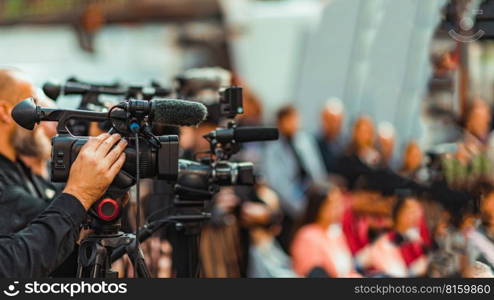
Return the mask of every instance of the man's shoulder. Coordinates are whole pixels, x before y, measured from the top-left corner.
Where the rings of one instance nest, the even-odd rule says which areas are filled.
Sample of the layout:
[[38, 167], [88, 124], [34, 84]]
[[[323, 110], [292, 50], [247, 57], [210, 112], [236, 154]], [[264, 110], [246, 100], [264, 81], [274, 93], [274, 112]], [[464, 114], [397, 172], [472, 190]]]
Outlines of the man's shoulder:
[[312, 134], [308, 132], [304, 131], [299, 131], [295, 136], [294, 140], [296, 145], [299, 146], [308, 148], [309, 147], [317, 147], [317, 137]]
[[16, 164], [8, 159], [4, 156], [0, 154], [0, 186], [2, 185], [6, 186], [7, 185], [11, 185], [22, 184], [22, 178], [18, 167], [16, 167]]
[[25, 190], [23, 181], [21, 176], [16, 168], [14, 168], [12, 164], [2, 164], [0, 161], [0, 202], [4, 202], [7, 201], [11, 194], [17, 194]]
[[20, 185], [21, 183], [19, 179], [18, 173], [10, 168], [4, 168], [0, 163], [0, 193], [6, 189], [7, 187], [12, 186]]

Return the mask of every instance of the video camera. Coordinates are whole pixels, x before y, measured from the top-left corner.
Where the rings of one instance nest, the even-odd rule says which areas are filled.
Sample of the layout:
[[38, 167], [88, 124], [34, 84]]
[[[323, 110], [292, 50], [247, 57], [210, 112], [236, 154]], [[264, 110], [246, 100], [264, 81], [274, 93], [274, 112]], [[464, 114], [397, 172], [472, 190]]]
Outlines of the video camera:
[[119, 83], [107, 84], [99, 84], [84, 82], [72, 77], [67, 80], [65, 84], [59, 84], [52, 82], [45, 83], [42, 88], [44, 93], [53, 100], [55, 100], [62, 95], [79, 95], [83, 96], [80, 107], [90, 102], [88, 96], [95, 96], [91, 100], [96, 100], [98, 95], [110, 95], [122, 97], [125, 99], [129, 99], [150, 100], [154, 98], [158, 98], [169, 97], [172, 92], [170, 89], [163, 87], [155, 81], [152, 82], [150, 86], [134, 85], [124, 85]]
[[[77, 109], [82, 110], [87, 110], [104, 112], [108, 111], [108, 104], [101, 99], [101, 96], [106, 96], [112, 98], [127, 99], [150, 100], [156, 98], [172, 97], [172, 91], [153, 80], [150, 85], [125, 85], [119, 82], [115, 82], [110, 84], [102, 84], [90, 83], [79, 80], [74, 77], [70, 77], [64, 84], [60, 84], [53, 82], [46, 82], [42, 88], [44, 93], [53, 100], [57, 100], [60, 96], [67, 95], [80, 95], [81, 99]], [[82, 119], [73, 119], [68, 121], [67, 126], [74, 135], [82, 136], [86, 136], [90, 134], [90, 121]], [[111, 127], [108, 121], [99, 122], [98, 126], [101, 131], [108, 131]]]
[[175, 89], [177, 97], [187, 99], [194, 99], [204, 104], [208, 109], [208, 122], [219, 123], [221, 118], [225, 118], [232, 119], [236, 116], [243, 113], [243, 109], [242, 88], [235, 86], [231, 86], [231, 73], [225, 69], [212, 67], [214, 68], [198, 68], [188, 70], [175, 77]]
[[67, 128], [67, 122], [72, 119], [82, 119], [90, 121], [100, 121], [109, 120], [112, 125], [112, 130], [121, 134], [129, 143], [125, 151], [126, 159], [124, 166], [111, 185], [104, 198], [94, 204], [90, 211], [90, 215], [95, 218], [96, 224], [92, 225], [98, 229], [102, 225], [109, 225], [119, 220], [121, 208], [119, 200], [136, 181], [136, 173], [142, 178], [156, 178], [172, 181], [177, 179], [178, 171], [178, 136], [174, 135], [155, 137], [150, 129], [152, 124], [161, 122], [177, 125], [196, 125], [204, 119], [207, 113], [205, 107], [200, 103], [181, 100], [168, 99], [147, 101], [143, 100], [132, 100], [124, 101], [112, 108], [108, 113], [78, 110], [67, 110], [48, 108], [42, 108], [36, 105], [33, 99], [29, 98], [19, 103], [12, 112], [12, 116], [18, 124], [27, 129], [32, 130], [35, 124], [41, 121], [58, 121], [57, 131], [58, 135], [52, 139], [52, 180], [56, 182], [65, 182], [68, 177], [72, 163], [76, 158], [81, 148], [87, 141], [88, 137], [73, 136]]

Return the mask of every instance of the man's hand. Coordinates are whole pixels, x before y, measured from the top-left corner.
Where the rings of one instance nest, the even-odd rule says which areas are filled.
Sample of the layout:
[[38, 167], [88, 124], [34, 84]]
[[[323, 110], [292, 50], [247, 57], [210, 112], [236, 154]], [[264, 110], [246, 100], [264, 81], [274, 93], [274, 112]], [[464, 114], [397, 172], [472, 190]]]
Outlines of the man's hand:
[[75, 161], [73, 162], [64, 192], [75, 196], [82, 204], [86, 210], [103, 195], [122, 167], [125, 161], [125, 155], [124, 151], [127, 144], [126, 140], [121, 139], [120, 135], [116, 134], [110, 135], [106, 133], [95, 137], [90, 137], [87, 143], [81, 149]]

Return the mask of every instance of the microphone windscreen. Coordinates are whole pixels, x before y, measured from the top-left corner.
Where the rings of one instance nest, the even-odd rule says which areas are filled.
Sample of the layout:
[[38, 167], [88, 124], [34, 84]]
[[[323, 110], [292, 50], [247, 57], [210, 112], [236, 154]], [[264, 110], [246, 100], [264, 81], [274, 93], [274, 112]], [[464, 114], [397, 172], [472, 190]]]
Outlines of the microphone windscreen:
[[43, 85], [42, 89], [45, 95], [47, 96], [53, 100], [57, 100], [58, 96], [59, 98], [61, 88], [60, 85], [50, 82], [48, 82]]
[[237, 127], [234, 131], [234, 139], [238, 142], [266, 141], [277, 140], [279, 136], [278, 129], [274, 127]]
[[194, 126], [199, 124], [204, 121], [207, 115], [207, 109], [202, 103], [197, 102], [173, 99], [155, 99], [151, 101], [151, 105], [152, 114], [151, 121], [153, 122], [164, 123], [168, 125], [185, 126]]

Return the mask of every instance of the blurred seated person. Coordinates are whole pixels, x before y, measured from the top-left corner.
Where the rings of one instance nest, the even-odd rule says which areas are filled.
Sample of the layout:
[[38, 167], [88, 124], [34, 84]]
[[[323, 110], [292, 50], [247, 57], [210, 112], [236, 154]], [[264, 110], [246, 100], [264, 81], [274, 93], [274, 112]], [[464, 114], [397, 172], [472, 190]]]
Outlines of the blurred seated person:
[[403, 159], [402, 165], [399, 171], [400, 175], [411, 179], [416, 180], [420, 178], [419, 172], [421, 171], [422, 163], [422, 152], [418, 144], [414, 141], [410, 141], [406, 146], [404, 154]]
[[467, 269], [464, 273], [464, 278], [494, 278], [494, 274], [492, 268], [491, 268], [487, 265], [478, 261], [477, 261], [467, 268]]
[[213, 197], [213, 202], [214, 206], [211, 211], [212, 215], [210, 220], [201, 226], [201, 230], [199, 246], [199, 253], [201, 277], [212, 278], [236, 278], [241, 277], [241, 246], [239, 236], [238, 220], [235, 215], [235, 210], [240, 204], [240, 199], [235, 193], [233, 187], [225, 186]]
[[[467, 108], [465, 115], [463, 126], [465, 131], [464, 138], [464, 142], [467, 144], [473, 143], [471, 146], [475, 146], [475, 141], [479, 142], [484, 145], [488, 143], [489, 139], [490, 128], [491, 122], [491, 110], [488, 104], [483, 100], [479, 98], [473, 100], [471, 104]], [[472, 135], [476, 140], [469, 139]]]
[[471, 260], [478, 261], [486, 265], [494, 270], [494, 187], [490, 186], [484, 189], [485, 193], [481, 198], [480, 207], [481, 219], [482, 223], [473, 231], [468, 236], [469, 242], [471, 246]]
[[[468, 107], [465, 113], [465, 117], [463, 125], [464, 127], [464, 132], [462, 140], [458, 142], [459, 146], [457, 154], [458, 159], [475, 164], [479, 156], [484, 157], [483, 154], [489, 145], [491, 120], [491, 110], [488, 104], [483, 99], [475, 99]], [[482, 173], [482, 170], [478, 171]]]
[[336, 161], [341, 153], [341, 129], [343, 118], [343, 105], [340, 99], [336, 98], [331, 98], [326, 103], [321, 114], [321, 131], [317, 138], [318, 147], [327, 173], [333, 173], [335, 168]]
[[[360, 256], [365, 255], [368, 250], [374, 242], [389, 231], [392, 227], [393, 222], [391, 217], [393, 205], [396, 195], [396, 191], [402, 189], [408, 189], [420, 192], [422, 191], [422, 187], [414, 182], [402, 177], [388, 169], [374, 169], [367, 173], [360, 175], [352, 189], [344, 192], [345, 206], [345, 210], [342, 223], [343, 229], [353, 256], [358, 260]], [[423, 232], [428, 242], [431, 241], [427, 232], [427, 224], [423, 218], [420, 225], [421, 234]]]
[[253, 278], [277, 278], [298, 277], [292, 268], [291, 260], [278, 243], [275, 237], [280, 233], [282, 216], [277, 195], [263, 184], [258, 189], [259, 198], [263, 202], [258, 202], [250, 201], [243, 204], [241, 210], [241, 219], [242, 225], [248, 229], [250, 241], [247, 276]]
[[293, 231], [294, 222], [303, 214], [307, 201], [305, 195], [307, 188], [314, 182], [325, 180], [326, 174], [317, 148], [317, 144], [314, 138], [300, 130], [300, 125], [299, 114], [295, 107], [288, 105], [280, 109], [277, 114], [277, 124], [280, 136], [277, 141], [270, 142], [265, 144], [265, 150], [261, 166], [263, 175], [267, 183], [280, 197], [280, 204], [284, 216], [283, 220], [282, 231], [278, 237], [283, 248], [288, 251], [290, 238]]
[[210, 150], [210, 145], [206, 139], [202, 136], [214, 130], [218, 127], [217, 121], [212, 119], [208, 117], [206, 120], [196, 127], [180, 127], [180, 138], [179, 143], [181, 152], [180, 154], [180, 158], [195, 160], [195, 154], [200, 158], [204, 156], [204, 152]]
[[427, 249], [425, 239], [420, 229], [422, 217], [422, 210], [421, 205], [415, 197], [403, 193], [403, 195], [398, 195], [392, 211], [392, 219], [393, 221], [392, 230], [375, 241], [369, 248], [365, 254], [359, 256], [358, 261], [359, 267], [371, 273], [379, 273], [393, 277], [416, 277], [424, 275], [427, 270], [427, 266], [428, 262], [426, 253]]
[[378, 126], [378, 132], [377, 136], [378, 144], [378, 150], [380, 154], [381, 159], [380, 163], [382, 167], [387, 167], [393, 169], [395, 167], [393, 159], [395, 143], [395, 130], [392, 124], [388, 122], [381, 122]]
[[389, 216], [391, 211], [393, 198], [392, 194], [389, 190], [394, 188], [393, 182], [386, 176], [381, 173], [374, 172], [360, 176], [353, 188], [344, 194], [345, 204], [345, 209], [342, 222], [342, 226], [351, 252], [354, 257], [358, 257], [365, 252], [372, 242], [380, 237], [382, 233], [390, 229], [391, 223]]
[[305, 190], [315, 181], [321, 181], [325, 179], [325, 174], [317, 148], [315, 140], [309, 135], [300, 130], [300, 123], [299, 114], [295, 107], [288, 105], [280, 109], [277, 114], [277, 125], [279, 130], [280, 136], [278, 141], [272, 142], [266, 144], [265, 155], [263, 163], [263, 173], [267, 182], [280, 196], [281, 207], [290, 217], [295, 219], [303, 213], [306, 200], [304, 196]]
[[344, 210], [344, 206], [340, 189], [336, 187], [331, 188], [319, 186], [312, 186], [308, 193], [309, 202], [300, 228], [295, 234], [291, 248], [291, 253], [295, 272], [301, 276], [306, 276], [312, 272], [315, 268], [321, 268], [331, 277], [357, 277], [361, 276], [355, 270], [352, 255], [346, 240], [341, 224]]
[[[457, 277], [464, 276], [468, 271], [474, 261], [475, 256], [471, 242], [469, 238], [475, 229], [478, 199], [475, 199], [470, 191], [460, 190], [450, 188], [445, 182], [434, 182], [431, 187], [430, 192], [429, 199], [438, 204], [442, 209], [442, 213], [437, 218], [439, 223], [435, 226], [429, 226], [433, 235], [433, 241], [428, 270], [428, 277]], [[425, 212], [430, 218], [435, 216], [430, 215], [431, 208], [429, 204]]]
[[[491, 162], [494, 158], [492, 145], [489, 145], [489, 133], [491, 121], [491, 115], [490, 108], [482, 99], [476, 99], [467, 107], [463, 122], [463, 134], [461, 139], [457, 141], [452, 150], [441, 156], [441, 165], [444, 176], [449, 186], [456, 188], [471, 188], [476, 185], [479, 181], [489, 180], [494, 174]], [[445, 147], [443, 144], [435, 147], [436, 148]]]
[[354, 123], [351, 140], [347, 150], [337, 161], [335, 172], [343, 177], [346, 181], [346, 185], [350, 188], [355, 184], [358, 177], [364, 173], [368, 173], [371, 169], [379, 166], [380, 162], [380, 157], [379, 153], [374, 146], [374, 126], [372, 120], [366, 116], [361, 116]]

